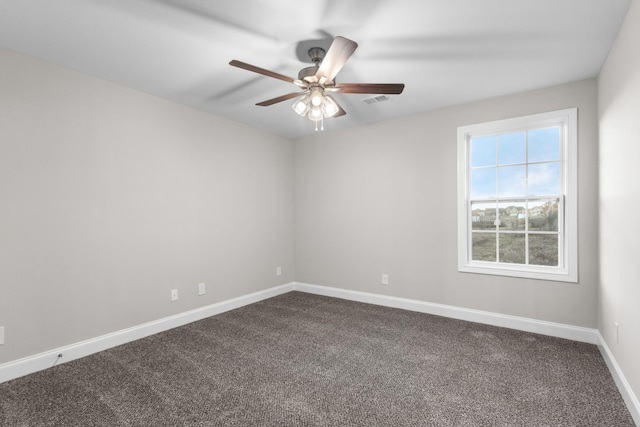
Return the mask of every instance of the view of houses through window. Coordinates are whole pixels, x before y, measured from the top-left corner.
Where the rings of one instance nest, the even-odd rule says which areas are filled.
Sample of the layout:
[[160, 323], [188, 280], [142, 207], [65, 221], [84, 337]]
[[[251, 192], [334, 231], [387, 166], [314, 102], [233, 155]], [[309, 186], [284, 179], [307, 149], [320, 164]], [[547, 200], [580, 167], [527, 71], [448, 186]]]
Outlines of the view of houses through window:
[[524, 264], [558, 266], [558, 198], [543, 200], [532, 200], [524, 202], [473, 203], [471, 214], [473, 235], [472, 240], [472, 252], [474, 260]]

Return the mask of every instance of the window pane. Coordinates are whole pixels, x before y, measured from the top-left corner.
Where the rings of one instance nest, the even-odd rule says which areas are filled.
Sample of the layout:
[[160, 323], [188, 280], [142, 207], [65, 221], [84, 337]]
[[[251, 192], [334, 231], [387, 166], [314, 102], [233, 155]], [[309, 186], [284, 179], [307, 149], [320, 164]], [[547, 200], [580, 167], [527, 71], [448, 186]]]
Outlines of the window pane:
[[518, 132], [516, 133], [505, 134], [499, 136], [498, 163], [501, 165], [507, 164], [526, 163], [526, 132]]
[[496, 150], [497, 136], [489, 136], [476, 138], [472, 138], [470, 142], [470, 163], [471, 167], [491, 166], [496, 165]]
[[524, 197], [526, 194], [526, 168], [523, 164], [522, 166], [511, 166], [498, 168], [498, 197], [506, 197], [517, 196]]
[[528, 131], [528, 162], [555, 161], [560, 159], [560, 127], [555, 127], [553, 128], [539, 129]]
[[529, 217], [529, 231], [558, 231], [558, 199], [549, 199], [551, 200], [529, 201], [528, 215]]
[[529, 234], [529, 264], [535, 265], [552, 266], [558, 266], [558, 234]]
[[529, 195], [534, 195], [538, 196], [545, 195], [555, 195], [560, 193], [560, 166], [559, 162], [551, 162], [529, 165], [528, 188]]
[[472, 217], [471, 216], [473, 230], [496, 229], [496, 202], [493, 203], [471, 203]]
[[481, 169], [472, 169], [470, 179], [470, 198], [492, 197], [496, 197], [496, 168], [485, 168]]
[[498, 206], [499, 210], [500, 230], [525, 230], [526, 204], [523, 202], [501, 202]]
[[525, 264], [526, 260], [525, 255], [525, 234], [499, 233], [499, 261], [505, 263], [510, 263]]
[[496, 262], [496, 233], [472, 233], [472, 259], [478, 261], [489, 261]]

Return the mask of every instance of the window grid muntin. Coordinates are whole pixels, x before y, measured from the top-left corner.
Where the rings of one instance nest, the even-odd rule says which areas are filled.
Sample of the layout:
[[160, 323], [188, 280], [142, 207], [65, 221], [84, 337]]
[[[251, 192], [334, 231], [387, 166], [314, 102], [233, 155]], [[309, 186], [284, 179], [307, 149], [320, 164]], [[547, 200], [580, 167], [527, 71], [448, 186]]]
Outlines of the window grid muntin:
[[[515, 265], [523, 267], [548, 268], [564, 268], [564, 245], [565, 241], [564, 237], [564, 199], [562, 194], [529, 195], [529, 165], [557, 163], [559, 167], [558, 185], [561, 190], [565, 190], [565, 172], [564, 155], [566, 144], [566, 127], [564, 119], [550, 123], [538, 124], [494, 132], [486, 132], [482, 134], [468, 134], [466, 140], [467, 165], [469, 165], [465, 174], [467, 182], [466, 188], [471, 192], [471, 174], [472, 170], [495, 168], [495, 197], [472, 197], [468, 194], [467, 215], [467, 258], [469, 263], [485, 263], [495, 265]], [[474, 230], [472, 224], [472, 206], [474, 202], [495, 202], [496, 208], [496, 221], [500, 222], [499, 207], [500, 201], [520, 201], [526, 203], [525, 216], [525, 231], [500, 231], [500, 224], [496, 224], [495, 229], [481, 230]], [[558, 205], [558, 231], [529, 231], [529, 200], [547, 200], [556, 198]], [[557, 160], [536, 161], [529, 163], [529, 132], [542, 129], [551, 129], [558, 128], [558, 147]], [[557, 266], [530, 264], [529, 234], [541, 234], [556, 235], [558, 243]], [[506, 196], [499, 198], [500, 190], [500, 167], [525, 166], [525, 197]], [[524, 131], [525, 137], [525, 163], [500, 164], [500, 136], [511, 134]], [[525, 234], [525, 264], [500, 262], [500, 233]], [[472, 166], [472, 139], [490, 137], [495, 138], [495, 165]], [[495, 261], [481, 261], [473, 259], [473, 233], [496, 233], [496, 248]]]

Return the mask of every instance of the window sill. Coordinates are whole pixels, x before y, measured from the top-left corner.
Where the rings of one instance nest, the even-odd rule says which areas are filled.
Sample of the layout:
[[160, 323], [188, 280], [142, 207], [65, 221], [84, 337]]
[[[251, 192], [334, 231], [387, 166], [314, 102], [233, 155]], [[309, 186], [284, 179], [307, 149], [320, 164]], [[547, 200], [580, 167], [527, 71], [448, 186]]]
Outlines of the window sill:
[[505, 276], [517, 278], [523, 278], [539, 280], [556, 281], [574, 283], [578, 283], [577, 273], [571, 273], [561, 268], [527, 269], [517, 268], [501, 265], [497, 267], [494, 263], [490, 266], [483, 266], [482, 263], [475, 263], [473, 264], [461, 265], [458, 269], [459, 272], [491, 275]]

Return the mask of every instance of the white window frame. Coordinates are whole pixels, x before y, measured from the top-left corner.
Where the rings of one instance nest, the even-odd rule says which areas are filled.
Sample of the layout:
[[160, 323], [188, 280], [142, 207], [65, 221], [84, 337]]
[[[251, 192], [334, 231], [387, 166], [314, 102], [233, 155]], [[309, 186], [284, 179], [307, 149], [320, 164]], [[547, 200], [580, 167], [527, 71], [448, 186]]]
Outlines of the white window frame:
[[[577, 175], [578, 171], [577, 148], [577, 108], [567, 109], [515, 118], [459, 127], [457, 137], [458, 169], [458, 271], [463, 272], [516, 277], [578, 283], [577, 200], [578, 194]], [[561, 130], [560, 177], [560, 203], [564, 218], [559, 218], [559, 253], [558, 266], [539, 266], [471, 260], [471, 202], [469, 193], [470, 159], [470, 140], [475, 137], [513, 132], [559, 125]]]

